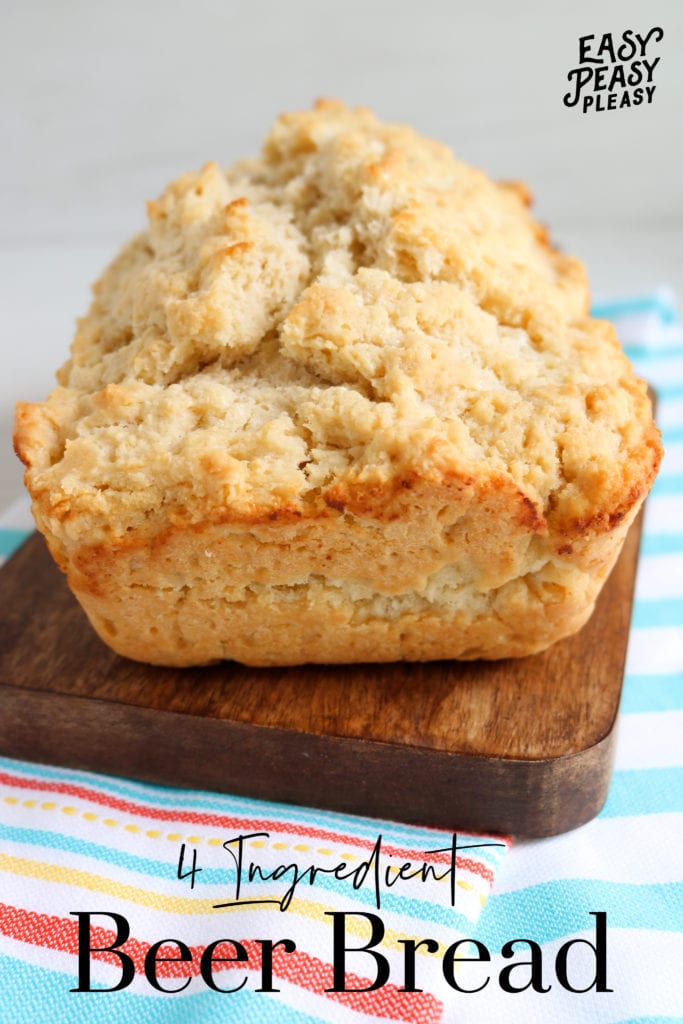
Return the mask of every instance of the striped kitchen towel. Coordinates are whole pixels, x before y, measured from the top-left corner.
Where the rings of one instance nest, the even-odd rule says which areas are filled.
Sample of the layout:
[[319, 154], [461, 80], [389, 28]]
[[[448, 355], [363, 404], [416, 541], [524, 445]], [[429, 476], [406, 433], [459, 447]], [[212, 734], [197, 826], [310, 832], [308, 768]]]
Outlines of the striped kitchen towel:
[[[186, 1022], [221, 1021], [305, 1024], [326, 1021], [485, 1024], [504, 1021], [642, 1023], [674, 1021], [683, 1005], [681, 911], [683, 652], [683, 334], [670, 293], [663, 293], [600, 305], [595, 312], [614, 320], [635, 364], [659, 391], [659, 413], [667, 454], [647, 510], [614, 779], [606, 807], [596, 820], [565, 836], [513, 845], [499, 871], [508, 841], [459, 835], [456, 873], [450, 871], [450, 833], [205, 793], [182, 791], [0, 758], [0, 1021]], [[372, 992], [336, 993], [331, 958], [334, 911], [350, 946], [361, 947], [370, 938], [372, 912], [381, 918], [385, 933], [378, 947], [391, 973], [386, 984]], [[417, 992], [401, 992], [408, 939], [433, 938], [444, 948], [462, 936], [479, 940], [492, 952], [476, 992], [457, 992], [445, 982], [440, 958], [423, 945], [414, 955]], [[90, 945], [105, 948], [123, 937], [124, 918], [131, 935], [122, 947], [137, 971], [129, 988], [104, 995], [77, 992], [79, 921], [92, 925]], [[570, 939], [595, 940], [595, 915], [606, 917], [607, 992], [566, 990], [554, 978], [555, 954]], [[535, 941], [542, 960], [543, 990], [503, 991], [499, 972], [511, 962], [500, 955], [501, 946], [517, 937]], [[283, 913], [274, 905], [213, 908], [235, 900], [235, 850], [261, 869], [245, 887], [244, 897], [282, 899], [293, 874], [269, 879], [279, 866], [295, 864], [304, 876]], [[405, 862], [422, 870], [416, 877], [383, 888], [378, 912], [371, 878], [355, 890], [350, 872], [374, 860], [394, 877]], [[179, 960], [183, 947], [173, 943], [157, 953], [174, 958], [157, 966], [161, 986], [180, 990], [172, 996], [153, 989], [142, 970], [151, 944], [163, 939], [182, 940], [191, 959]], [[92, 952], [92, 985], [113, 987], [125, 972], [114, 953]], [[29, 525], [25, 503], [7, 513], [0, 539], [5, 555], [20, 541]], [[348, 953], [346, 987], [362, 988], [377, 967], [368, 953]], [[567, 969], [577, 990], [591, 983], [591, 948], [574, 945]], [[216, 949], [213, 976], [222, 993], [210, 989], [201, 974], [201, 954], [217, 939], [235, 940]], [[306, 866], [332, 867], [345, 862], [347, 878], [321, 872], [311, 885]], [[286, 938], [296, 943], [296, 950], [259, 943]], [[476, 987], [465, 964], [461, 987]], [[253, 837], [229, 848], [224, 841], [248, 834]], [[520, 989], [529, 978], [529, 968], [518, 967]], [[528, 942], [518, 959], [532, 959]], [[495, 878], [494, 894], [479, 917]]]
[[[436, 1024], [444, 1019], [444, 982], [439, 960], [423, 945], [410, 957], [407, 942], [430, 938], [444, 949], [461, 938], [476, 937], [478, 920], [510, 840], [455, 833], [217, 794], [169, 788], [0, 758], [0, 1022], [99, 1022], [103, 1024], [202, 1021], [289, 1024], [381, 1022]], [[22, 499], [0, 519], [0, 549], [5, 557], [22, 541], [31, 525], [27, 502]], [[177, 940], [158, 949], [152, 983], [144, 970], [150, 947], [162, 940]], [[415, 992], [403, 991], [407, 955], [413, 966]], [[96, 995], [85, 987], [112, 988], [126, 980], [126, 970], [132, 978], [126, 988]], [[351, 951], [373, 939], [380, 957]], [[79, 942], [87, 963], [78, 967]], [[382, 987], [363, 992], [378, 978]]]
[[[472, 936], [506, 844], [497, 839], [457, 835], [456, 876], [450, 875], [452, 834], [204, 792], [189, 792], [0, 758], [0, 898], [0, 1021], [231, 1021], [312, 1024], [316, 1021], [380, 1020], [436, 1024], [444, 1014], [433, 957], [418, 949], [415, 970], [422, 992], [402, 993], [404, 938], [430, 936], [447, 946], [459, 937]], [[92, 930], [89, 946], [101, 949], [127, 937], [122, 949], [135, 967], [135, 976], [127, 989], [98, 995], [72, 990], [85, 987], [82, 971], [78, 982], [79, 923]], [[372, 934], [372, 913], [385, 931], [379, 949], [391, 972], [382, 988], [365, 992], [333, 992], [333, 988], [367, 989], [368, 954], [348, 955], [345, 984], [335, 984], [332, 967], [334, 911], [347, 913], [338, 919], [345, 946], [362, 946]], [[111, 988], [124, 979], [124, 968], [115, 953], [92, 953], [89, 985]], [[177, 959], [160, 965], [157, 976], [164, 993], [153, 988], [143, 970], [150, 944], [167, 939], [179, 939], [188, 949], [188, 960], [178, 961], [182, 947], [174, 944], [159, 953]], [[388, 886], [385, 879], [408, 862], [421, 876]], [[205, 948], [225, 938], [214, 950], [215, 965], [206, 972], [220, 991], [212, 989], [201, 968]], [[309, 865], [331, 869], [343, 863], [342, 877], [320, 872], [311, 884]], [[267, 949], [258, 940], [286, 940], [296, 946]], [[292, 868], [278, 875], [277, 868], [294, 864], [301, 876], [296, 886]], [[237, 904], [236, 878], [239, 859], [242, 887]], [[380, 864], [379, 909], [374, 864]], [[255, 900], [278, 900], [284, 909], [275, 903], [251, 904]], [[249, 866], [260, 868], [250, 883]]]

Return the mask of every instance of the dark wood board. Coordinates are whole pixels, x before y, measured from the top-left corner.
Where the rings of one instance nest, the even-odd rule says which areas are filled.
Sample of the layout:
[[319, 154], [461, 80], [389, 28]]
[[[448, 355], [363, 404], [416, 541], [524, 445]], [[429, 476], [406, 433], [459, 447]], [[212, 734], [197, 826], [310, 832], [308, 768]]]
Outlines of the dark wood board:
[[588, 624], [575, 636], [534, 657], [496, 662], [438, 663], [253, 669], [230, 663], [205, 668], [177, 670], [142, 665], [114, 655], [95, 635], [38, 535], [33, 535], [0, 571], [0, 751], [9, 756], [188, 787], [203, 788], [447, 828], [544, 837], [574, 828], [597, 815], [607, 795], [613, 759], [614, 730], [622, 683], [640, 533], [639, 516]]

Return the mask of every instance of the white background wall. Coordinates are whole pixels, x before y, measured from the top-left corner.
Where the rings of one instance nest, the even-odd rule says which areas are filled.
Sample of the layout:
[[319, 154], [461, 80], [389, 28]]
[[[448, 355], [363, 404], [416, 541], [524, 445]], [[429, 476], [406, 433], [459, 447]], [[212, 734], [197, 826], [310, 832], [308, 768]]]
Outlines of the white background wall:
[[[451, 145], [460, 156], [499, 177], [523, 178], [536, 194], [536, 208], [558, 244], [585, 259], [596, 295], [639, 292], [669, 282], [683, 296], [683, 0], [546, 0], [364, 0], [252, 0], [238, 3], [225, 0], [117, 0], [116, 4], [89, 0], [0, 0], [0, 116], [1, 120], [0, 305], [2, 312], [2, 372], [0, 376], [0, 506], [21, 490], [21, 468], [9, 451], [14, 400], [42, 398], [51, 386], [54, 370], [65, 358], [75, 319], [87, 306], [89, 285], [120, 244], [143, 225], [144, 200], [155, 196], [169, 179], [212, 158], [224, 163], [256, 151], [269, 124], [279, 111], [308, 106], [315, 96], [331, 95], [373, 107], [384, 118], [408, 122]], [[579, 35], [648, 29], [662, 26], [666, 37], [652, 52], [662, 57], [655, 74], [656, 92], [651, 106], [586, 115], [562, 105], [568, 70], [577, 64]]]

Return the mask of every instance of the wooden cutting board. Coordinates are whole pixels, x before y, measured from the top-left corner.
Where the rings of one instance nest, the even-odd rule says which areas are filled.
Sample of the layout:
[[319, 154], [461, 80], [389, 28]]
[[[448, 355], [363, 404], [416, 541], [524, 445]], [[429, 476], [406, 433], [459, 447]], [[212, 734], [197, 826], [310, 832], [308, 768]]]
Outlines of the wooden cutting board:
[[493, 662], [408, 664], [253, 669], [230, 663], [207, 668], [178, 670], [146, 666], [116, 656], [96, 637], [38, 535], [33, 535], [0, 571], [0, 751], [11, 756], [181, 786], [217, 790], [447, 828], [544, 837], [574, 828], [597, 814], [607, 796], [613, 756], [614, 730], [622, 683], [640, 533], [640, 516], [589, 622], [579, 634], [531, 658]]

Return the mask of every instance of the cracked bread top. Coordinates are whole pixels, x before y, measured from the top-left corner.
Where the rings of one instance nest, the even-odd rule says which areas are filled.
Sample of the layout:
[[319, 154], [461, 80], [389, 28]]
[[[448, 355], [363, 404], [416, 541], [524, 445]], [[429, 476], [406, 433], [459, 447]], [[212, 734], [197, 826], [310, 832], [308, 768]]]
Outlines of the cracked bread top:
[[311, 111], [280, 116], [258, 157], [222, 171], [214, 162], [177, 180], [148, 209], [148, 229], [128, 244], [95, 285], [92, 307], [79, 324], [70, 359], [58, 374], [59, 385], [44, 403], [18, 405], [15, 443], [28, 468], [26, 480], [45, 527], [66, 544], [148, 538], [174, 524], [338, 515], [342, 510], [377, 517], [391, 515], [392, 494], [419, 481], [461, 480], [477, 490], [505, 489], [525, 503], [530, 529], [567, 536], [610, 528], [644, 495], [662, 454], [643, 383], [635, 377], [610, 324], [589, 318], [587, 285], [581, 263], [556, 251], [529, 212], [529, 196], [522, 185], [495, 182], [407, 127], [383, 124], [369, 111], [322, 100]]

